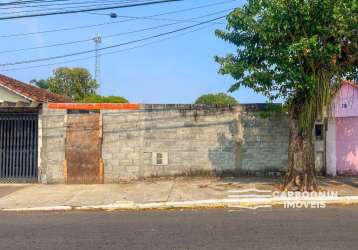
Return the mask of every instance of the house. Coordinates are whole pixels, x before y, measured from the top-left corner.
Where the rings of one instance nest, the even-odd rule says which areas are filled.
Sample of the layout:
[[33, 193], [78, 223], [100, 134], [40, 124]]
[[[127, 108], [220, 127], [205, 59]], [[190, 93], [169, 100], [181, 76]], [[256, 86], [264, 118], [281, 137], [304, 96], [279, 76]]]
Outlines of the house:
[[65, 97], [48, 91], [29, 84], [24, 83], [4, 75], [0, 75], [0, 103], [8, 102], [11, 103], [15, 103], [19, 102], [24, 103], [36, 103], [57, 102], [71, 102], [71, 99]]
[[43, 103], [56, 102], [70, 102], [70, 99], [50, 92], [3, 75], [0, 75], [0, 180], [13, 181], [19, 182], [26, 181], [37, 181], [38, 162], [39, 118]]
[[326, 166], [327, 174], [332, 176], [341, 175], [358, 175], [358, 86], [356, 83], [349, 81], [343, 81], [342, 86], [333, 99], [329, 114], [328, 116], [326, 136]]

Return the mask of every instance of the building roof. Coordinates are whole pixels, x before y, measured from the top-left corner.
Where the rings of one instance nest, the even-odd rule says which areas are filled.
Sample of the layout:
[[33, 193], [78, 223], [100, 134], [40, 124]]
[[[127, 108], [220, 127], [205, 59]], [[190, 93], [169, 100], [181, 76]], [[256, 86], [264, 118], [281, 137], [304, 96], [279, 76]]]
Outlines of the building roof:
[[0, 75], [0, 86], [1, 86], [27, 99], [33, 102], [41, 102], [39, 103], [48, 102], [71, 102], [73, 101], [69, 98], [65, 97], [40, 88], [17, 80], [4, 75]]

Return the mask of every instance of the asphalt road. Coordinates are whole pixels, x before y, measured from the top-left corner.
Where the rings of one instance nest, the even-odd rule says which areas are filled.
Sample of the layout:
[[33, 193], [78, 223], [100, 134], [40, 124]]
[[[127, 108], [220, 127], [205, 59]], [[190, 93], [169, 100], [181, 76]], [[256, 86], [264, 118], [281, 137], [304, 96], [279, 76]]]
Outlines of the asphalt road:
[[137, 212], [94, 212], [38, 213], [0, 213], [0, 249], [84, 249], [88, 250], [101, 249], [241, 249], [335, 249], [358, 249], [358, 206], [348, 208], [305, 209], [295, 210], [291, 209], [245, 210], [211, 210], [189, 211]]

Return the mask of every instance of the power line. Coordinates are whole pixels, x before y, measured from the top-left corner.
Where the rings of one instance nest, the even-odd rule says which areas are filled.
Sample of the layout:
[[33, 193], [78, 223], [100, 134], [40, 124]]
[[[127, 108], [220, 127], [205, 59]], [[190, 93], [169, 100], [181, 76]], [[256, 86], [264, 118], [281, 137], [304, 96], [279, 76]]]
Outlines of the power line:
[[[30, 8], [34, 7], [41, 6], [44, 4], [48, 4], [46, 6], [66, 5], [79, 4], [83, 4], [87, 3], [94, 2], [94, 0], [90, 1], [70, 2], [73, 0], [54, 0], [50, 1], [19, 1], [8, 3], [0, 3], [0, 7], [3, 6], [10, 8]], [[142, 0], [122, 0], [122, 2], [137, 2]], [[96, 2], [115, 2], [117, 1], [103, 0], [96, 0]]]
[[[107, 50], [109, 49], [140, 42], [147, 40], [152, 39], [159, 37], [164, 36], [182, 31], [195, 27], [205, 24], [210, 23], [210, 22], [222, 19], [226, 17], [226, 16], [227, 15], [208, 20], [192, 25], [177, 29], [167, 32], [158, 34], [127, 42], [113, 45], [100, 48], [98, 51]], [[0, 64], [0, 67], [15, 65], [32, 63], [36, 62], [47, 61], [51, 60], [58, 59], [75, 56], [94, 52], [93, 48], [92, 50], [78, 51], [80, 52], [71, 53], [62, 55], [36, 59], [19, 61], [15, 62]]]
[[[39, 31], [35, 32], [20, 33], [6, 34], [0, 35], [0, 38], [4, 38], [17, 37], [33, 35], [51, 33], [76, 30], [91, 28], [120, 23], [124, 23], [125, 22], [138, 20], [139, 19], [128, 18], [125, 20], [115, 21], [89, 25], [76, 26], [72, 27], [55, 29]], [[237, 1], [238, 0], [225, 0], [227, 1], [222, 1], [204, 5], [201, 5], [194, 7], [167, 12], [165, 12], [148, 16], [141, 17], [142, 19], [146, 18], [147, 19], [156, 17], [161, 16], [175, 14], [205, 8], [224, 4]]]
[[24, 15], [10, 16], [4, 17], [0, 17], [0, 20], [18, 19], [22, 18], [35, 17], [48, 16], [57, 15], [70, 14], [86, 12], [93, 11], [107, 10], [114, 9], [125, 8], [143, 6], [159, 4], [173, 2], [186, 1], [184, 0], [157, 0], [159, 1], [154, 1], [142, 3], [133, 4], [119, 5], [107, 7], [91, 8], [75, 10], [62, 11], [54, 12], [40, 13]]
[[15, 1], [3, 3], [0, 3], [0, 6], [7, 5], [18, 5], [30, 3], [43, 2], [54, 2], [67, 1], [71, 1], [69, 0], [33, 0], [31, 1]]
[[[124, 49], [109, 52], [105, 53], [102, 53], [101, 56], [111, 55], [119, 53], [136, 49], [144, 47], [162, 42], [179, 37], [201, 30], [205, 29], [214, 25], [216, 25], [216, 23], [209, 23], [211, 24], [203, 27], [202, 27], [186, 32], [178, 34], [162, 39], [156, 40], [152, 42], [150, 42]], [[93, 56], [88, 56], [90, 57], [85, 57], [69, 60], [54, 63], [37, 65], [25, 67], [21, 67], [8, 69], [0, 70], [1, 71], [14, 71], [30, 69], [45, 67], [63, 64], [65, 63], [69, 63], [91, 59], [93, 59]]]
[[[41, 2], [40, 4], [32, 5], [27, 5], [25, 4], [21, 5], [17, 5], [13, 6], [13, 5], [2, 7], [1, 6], [3, 5], [0, 5], [0, 9], [30, 9], [43, 7], [62, 6], [81, 5], [79, 4], [83, 5], [85, 3], [82, 1], [80, 2], [61, 3], [49, 4], [44, 4]], [[86, 1], [86, 3], [100, 3], [107, 2], [118, 3], [119, 1], [98, 0], [97, 0], [92, 0], [94, 1]], [[123, 2], [130, 2], [128, 1], [120, 1]], [[44, 7], [43, 9], [45, 10]]]
[[[215, 15], [233, 10], [233, 8], [229, 9], [227, 9], [204, 15], [187, 19], [168, 19], [154, 18], [155, 20], [166, 21], [175, 21], [172, 23], [161, 25], [159, 25], [141, 29], [125, 32], [117, 33], [109, 35], [104, 35], [100, 37], [104, 38], [109, 38], [126, 35], [132, 34], [155, 29], [162, 28], [175, 25], [181, 23], [185, 22], [186, 23], [200, 23], [200, 21], [196, 21], [194, 20], [198, 19]], [[75, 44], [88, 42], [93, 41], [93, 38], [89, 38], [87, 39], [83, 39], [60, 43], [56, 43], [47, 45], [31, 47], [0, 51], [0, 54], [12, 53], [17, 52], [33, 50], [38, 49], [49, 48], [61, 46], [71, 45]], [[129, 18], [140, 19], [148, 19], [145, 17], [131, 17]], [[224, 24], [222, 23], [216, 23], [219, 24]], [[153, 18], [148, 18], [151, 19]]]
[[[42, 5], [42, 7], [46, 7], [47, 6], [47, 8], [41, 8], [40, 9], [41, 5], [30, 7], [22, 7], [20, 6], [10, 7], [5, 8], [6, 9], [23, 8], [24, 10], [15, 11], [7, 12], [0, 12], [0, 15], [16, 14], [29, 13], [36, 13], [46, 12], [46, 13], [52, 10], [57, 11], [66, 10], [64, 11], [69, 11], [73, 9], [79, 9], [93, 7], [97, 7], [95, 8], [106, 6], [115, 6], [121, 3], [122, 4], [126, 2], [132, 3], [135, 2], [135, 3], [142, 2], [147, 2], [147, 0], [131, 0], [133, 1], [110, 2], [112, 1], [106, 2], [108, 1], [96, 1], [92, 2], [88, 0], [86, 5], [84, 2], [70, 3], [64, 4], [63, 3], [64, 7], [59, 7], [50, 8], [48, 7], [52, 7], [57, 5]], [[0, 9], [5, 9], [1, 8]]]

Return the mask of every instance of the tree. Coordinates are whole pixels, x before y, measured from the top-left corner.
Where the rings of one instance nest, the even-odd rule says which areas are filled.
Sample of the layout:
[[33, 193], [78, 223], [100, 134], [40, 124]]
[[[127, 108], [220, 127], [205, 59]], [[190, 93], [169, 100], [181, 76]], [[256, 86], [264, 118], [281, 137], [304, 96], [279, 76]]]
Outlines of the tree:
[[80, 102], [95, 103], [128, 103], [128, 100], [122, 97], [118, 96], [101, 96], [96, 94], [96, 92], [98, 85], [86, 68], [72, 68], [62, 67], [54, 70], [54, 75], [45, 80], [45, 79], [36, 80], [36, 79], [31, 80], [30, 83], [40, 88], [47, 89], [52, 92], [57, 94], [64, 95], [73, 99]]
[[290, 121], [289, 127], [290, 131], [288, 162], [288, 169], [284, 183], [285, 188], [295, 190], [299, 189], [311, 191], [317, 187], [314, 168], [314, 164], [312, 131], [316, 117], [322, 117], [325, 109], [329, 104], [334, 93], [339, 87], [342, 78], [351, 79], [357, 74], [358, 62], [358, 48], [357, 44], [358, 34], [358, 2], [354, 0], [249, 0], [243, 7], [235, 9], [227, 18], [228, 24], [226, 30], [216, 30], [218, 37], [236, 46], [237, 52], [223, 57], [216, 57], [216, 61], [221, 65], [219, 73], [231, 75], [236, 81], [229, 90], [234, 92], [241, 86], [249, 87], [273, 100], [277, 98], [283, 98], [288, 106]]
[[92, 95], [86, 97], [82, 100], [80, 101], [87, 103], [128, 103], [128, 100], [125, 98], [118, 96], [106, 96]]
[[196, 101], [195, 104], [214, 105], [234, 105], [238, 103], [236, 99], [235, 98], [224, 93], [218, 93], [216, 94], [208, 94], [200, 96]]
[[54, 71], [54, 75], [48, 79], [49, 90], [55, 93], [64, 95], [72, 98], [75, 100], [81, 100], [87, 96], [95, 94], [98, 87], [96, 80], [94, 80], [88, 70], [83, 68], [73, 68], [61, 67], [63, 68], [58, 68]]
[[43, 89], [48, 89], [49, 87], [47, 80], [42, 79], [38, 80], [34, 79], [30, 81], [31, 84]]
[[45, 88], [54, 93], [66, 96], [78, 101], [83, 99], [88, 96], [96, 94], [96, 91], [98, 87], [96, 80], [94, 80], [88, 70], [84, 68], [72, 68], [62, 67], [54, 70], [53, 76], [52, 76], [45, 80], [44, 79], [38, 80], [32, 80], [31, 83], [41, 88]]

